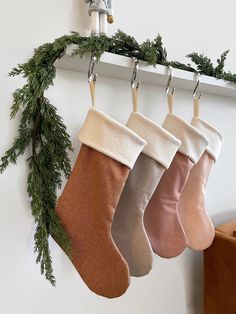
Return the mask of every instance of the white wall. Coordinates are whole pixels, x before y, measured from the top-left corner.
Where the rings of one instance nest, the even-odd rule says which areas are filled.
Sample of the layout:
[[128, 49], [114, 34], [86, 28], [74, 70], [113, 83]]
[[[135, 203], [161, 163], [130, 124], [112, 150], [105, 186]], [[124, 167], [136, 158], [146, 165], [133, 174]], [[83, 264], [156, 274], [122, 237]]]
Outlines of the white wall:
[[[34, 263], [33, 238], [34, 227], [26, 190], [27, 169], [25, 160], [29, 154], [28, 151], [24, 157], [19, 159], [17, 166], [10, 166], [4, 174], [0, 176], [0, 197], [1, 201], [0, 222], [0, 313], [9, 314], [39, 314], [43, 313], [72, 314], [109, 314], [131, 313], [142, 314], [201, 314], [201, 254], [196, 254], [188, 250], [180, 257], [170, 260], [166, 260], [155, 257], [154, 270], [146, 277], [132, 280], [130, 288], [124, 296], [116, 300], [107, 300], [94, 295], [88, 290], [67, 259], [55, 244], [51, 244], [55, 272], [57, 279], [57, 288], [52, 288], [39, 273], [39, 267]], [[227, 63], [227, 68], [236, 73], [235, 13], [235, 1], [226, 1], [200, 0], [196, 2], [187, 0], [177, 1], [137, 1], [115, 0], [116, 23], [109, 29], [112, 34], [118, 27], [142, 41], [160, 31], [169, 53], [169, 58], [185, 61], [185, 54], [192, 51], [203, 52], [214, 59], [226, 48], [231, 48], [231, 54]], [[24, 80], [7, 78], [7, 73], [14, 66], [30, 57], [34, 48], [72, 30], [82, 31], [88, 27], [86, 7], [82, 0], [37, 0], [5, 1], [1, 0], [0, 17], [0, 37], [1, 41], [0, 60], [0, 155], [4, 152], [16, 133], [17, 121], [9, 121], [8, 116], [12, 98], [11, 94]], [[235, 134], [236, 100], [204, 95], [201, 108], [203, 117], [218, 127], [224, 135], [225, 140], [221, 155], [208, 184], [207, 205], [211, 216], [216, 223], [223, 222], [236, 217], [236, 195], [235, 191], [236, 181], [236, 168], [235, 159], [236, 155]], [[49, 91], [48, 95], [64, 119], [76, 150], [71, 157], [74, 162], [79, 146], [76, 137], [90, 104], [89, 93], [85, 74], [68, 72], [60, 70], [53, 88]], [[97, 90], [97, 107], [125, 124], [132, 108], [129, 82], [99, 78]], [[163, 89], [154, 86], [142, 84], [141, 88], [140, 109], [144, 114], [161, 123], [167, 111], [166, 101]], [[190, 121], [192, 111], [191, 94], [176, 90], [175, 112]], [[131, 2], [135, 3], [134, 9]]]

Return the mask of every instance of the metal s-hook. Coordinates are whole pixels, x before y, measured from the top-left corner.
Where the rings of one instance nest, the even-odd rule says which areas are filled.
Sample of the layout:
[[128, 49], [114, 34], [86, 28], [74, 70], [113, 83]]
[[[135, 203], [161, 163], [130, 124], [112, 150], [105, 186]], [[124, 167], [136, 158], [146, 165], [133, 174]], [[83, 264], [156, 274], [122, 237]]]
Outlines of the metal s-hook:
[[[166, 87], [166, 95], [169, 95], [170, 86], [173, 78], [173, 75], [174, 71], [172, 67], [170, 65], [169, 68], [170, 72], [168, 80]], [[175, 88], [173, 88], [171, 92], [172, 96], [174, 94]]]
[[170, 91], [170, 87], [173, 77], [173, 73], [174, 71], [172, 67], [170, 66], [169, 65], [169, 70], [170, 72], [166, 87], [166, 92], [168, 104], [169, 113], [172, 113], [173, 111], [173, 97], [175, 90], [175, 88], [172, 89], [171, 93], [168, 91]]
[[95, 108], [95, 89], [96, 85], [97, 75], [98, 74], [94, 73], [95, 65], [97, 61], [96, 55], [92, 54], [90, 59], [88, 71], [88, 79], [90, 90], [92, 102], [93, 108]]
[[94, 73], [95, 65], [97, 61], [97, 59], [95, 55], [93, 54], [92, 54], [90, 59], [88, 73], [88, 81], [91, 82], [91, 81], [96, 82], [97, 76], [97, 75], [98, 74]]
[[[194, 98], [192, 99], [196, 99], [197, 94], [201, 81], [201, 74], [199, 73], [197, 73], [197, 83], [194, 89], [192, 97]], [[201, 92], [197, 98], [198, 98], [198, 101], [201, 97], [202, 95]]]
[[200, 108], [199, 101], [202, 95], [200, 92], [198, 96], [197, 95], [198, 91], [200, 83], [201, 83], [201, 74], [199, 73], [197, 73], [197, 83], [194, 89], [192, 97], [193, 97], [193, 107], [194, 105], [193, 111], [194, 117], [199, 117], [200, 113]]
[[139, 60], [137, 58], [133, 58], [134, 64], [133, 71], [131, 79], [131, 88], [134, 89], [138, 89], [140, 85], [140, 81], [136, 82], [138, 73], [139, 65]]
[[133, 70], [131, 78], [131, 87], [132, 91], [133, 107], [133, 112], [137, 112], [138, 110], [138, 101], [139, 91], [140, 81], [137, 82], [137, 78], [139, 66], [139, 60], [137, 58], [133, 58], [134, 64]]

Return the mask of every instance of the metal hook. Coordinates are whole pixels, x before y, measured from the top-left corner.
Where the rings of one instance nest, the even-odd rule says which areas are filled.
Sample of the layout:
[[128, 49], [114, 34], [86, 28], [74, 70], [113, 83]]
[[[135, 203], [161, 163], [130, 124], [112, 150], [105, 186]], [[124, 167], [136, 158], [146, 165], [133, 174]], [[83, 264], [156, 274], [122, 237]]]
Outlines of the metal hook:
[[[170, 86], [173, 78], [173, 72], [174, 72], [172, 67], [170, 65], [169, 68], [170, 72], [166, 88], [166, 95], [169, 95]], [[173, 88], [171, 92], [172, 96], [174, 94], [175, 88]]]
[[135, 89], [138, 89], [140, 85], [140, 81], [139, 81], [136, 83], [138, 72], [139, 64], [139, 60], [137, 58], [133, 58], [134, 62], [134, 66], [132, 75], [131, 80], [131, 88], [133, 89], [137, 88]]
[[93, 54], [92, 54], [90, 59], [88, 73], [88, 81], [91, 82], [91, 81], [96, 82], [97, 76], [96, 72], [95, 74], [94, 71], [95, 65], [97, 60], [96, 56]]
[[[196, 99], [197, 91], [198, 93], [199, 86], [201, 82], [201, 74], [199, 73], [197, 73], [197, 83], [194, 89], [192, 97], [194, 98], [192, 99]], [[198, 100], [201, 98], [202, 94], [200, 93], [198, 97]]]

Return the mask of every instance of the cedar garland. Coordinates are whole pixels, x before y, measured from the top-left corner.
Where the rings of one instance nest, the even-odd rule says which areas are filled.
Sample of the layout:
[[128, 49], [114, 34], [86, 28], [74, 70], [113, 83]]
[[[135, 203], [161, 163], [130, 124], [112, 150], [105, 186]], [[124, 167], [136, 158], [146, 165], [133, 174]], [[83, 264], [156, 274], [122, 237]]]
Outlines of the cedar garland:
[[76, 32], [60, 37], [52, 43], [46, 43], [35, 50], [33, 56], [26, 63], [20, 64], [9, 73], [10, 76], [22, 75], [27, 81], [25, 85], [13, 93], [13, 101], [10, 112], [10, 118], [14, 119], [19, 111], [21, 116], [17, 135], [12, 144], [1, 159], [0, 168], [0, 174], [11, 164], [16, 164], [18, 157], [23, 154], [28, 146], [32, 144], [32, 151], [27, 160], [29, 168], [28, 183], [27, 191], [31, 201], [31, 211], [36, 224], [36, 229], [34, 237], [35, 243], [36, 262], [41, 264], [41, 273], [54, 285], [55, 284], [48, 240], [51, 234], [59, 242], [67, 254], [70, 254], [70, 243], [54, 210], [56, 205], [57, 197], [57, 189], [61, 187], [62, 175], [69, 177], [71, 169], [68, 153], [73, 150], [71, 142], [62, 119], [57, 113], [56, 109], [44, 95], [45, 91], [52, 85], [56, 74], [54, 63], [63, 53], [68, 45], [76, 44], [77, 48], [73, 51], [72, 56], [82, 57], [86, 53], [92, 53], [99, 59], [104, 51], [131, 57], [136, 57], [154, 66], [157, 64], [170, 65], [176, 68], [199, 73], [236, 83], [236, 74], [224, 71], [225, 60], [230, 50], [225, 51], [217, 61], [216, 68], [210, 59], [204, 55], [196, 53], [191, 53], [186, 56], [196, 65], [196, 69], [189, 64], [184, 64], [177, 61], [167, 61], [167, 52], [163, 45], [160, 34], [153, 40], [147, 40], [140, 44], [132, 37], [119, 30], [114, 36], [108, 37], [104, 35], [89, 37], [82, 37]]

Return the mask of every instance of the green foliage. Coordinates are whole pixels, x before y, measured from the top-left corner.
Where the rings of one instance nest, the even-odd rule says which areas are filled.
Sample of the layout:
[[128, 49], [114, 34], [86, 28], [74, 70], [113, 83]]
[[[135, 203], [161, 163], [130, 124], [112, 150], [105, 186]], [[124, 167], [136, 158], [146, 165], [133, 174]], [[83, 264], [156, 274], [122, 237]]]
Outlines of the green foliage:
[[149, 60], [149, 63], [155, 66], [157, 63], [157, 55], [156, 50], [153, 44], [153, 42], [148, 39], [148, 40], [141, 44], [140, 49], [139, 59], [144, 60]]
[[15, 164], [16, 164], [18, 156], [24, 153], [24, 152], [26, 148], [30, 143], [32, 136], [32, 129], [28, 128], [25, 128], [21, 130], [19, 126], [18, 131], [18, 135], [15, 139], [11, 148], [6, 151], [4, 156], [1, 159], [0, 169], [0, 173], [1, 173], [7, 168], [10, 163]]
[[229, 50], [226, 50], [226, 51], [222, 53], [220, 57], [217, 60], [217, 65], [218, 66], [214, 67], [213, 62], [209, 58], [202, 54], [194, 53], [188, 54], [187, 57], [191, 59], [191, 60], [197, 67], [197, 71], [202, 74], [214, 77], [218, 79], [222, 79], [236, 83], [236, 74], [232, 74], [231, 72], [226, 72], [224, 71], [225, 63]]
[[218, 64], [214, 71], [214, 76], [217, 78], [223, 78], [224, 72], [224, 68], [226, 59], [229, 52], [229, 50], [228, 50], [224, 52], [223, 52], [219, 59], [217, 59], [217, 64]]
[[104, 52], [109, 50], [110, 44], [110, 39], [105, 35], [102, 35], [98, 36], [94, 36], [81, 38], [81, 41], [77, 48], [75, 48], [72, 54], [72, 57], [75, 56], [83, 57], [85, 55], [83, 54], [89, 53], [93, 54], [97, 59], [100, 59], [101, 56]]
[[223, 79], [227, 81], [231, 81], [230, 82], [236, 83], [236, 74], [232, 74], [229, 70], [229, 72], [223, 72], [222, 80]]
[[26, 80], [26, 84], [13, 93], [13, 101], [10, 112], [10, 118], [14, 119], [20, 111], [21, 115], [17, 135], [12, 144], [1, 159], [0, 168], [0, 174], [11, 164], [15, 164], [19, 156], [23, 155], [28, 145], [32, 147], [31, 154], [27, 159], [29, 170], [27, 191], [31, 201], [31, 211], [36, 224], [36, 229], [34, 238], [35, 244], [36, 262], [41, 264], [41, 273], [54, 285], [55, 284], [48, 240], [51, 234], [69, 256], [70, 252], [70, 243], [54, 210], [57, 202], [57, 189], [61, 187], [62, 176], [69, 176], [71, 169], [68, 153], [73, 149], [64, 124], [56, 109], [45, 96], [45, 92], [53, 83], [56, 73], [54, 63], [64, 52], [67, 46], [73, 44], [77, 45], [71, 56], [83, 57], [87, 53], [92, 53], [99, 59], [104, 51], [130, 57], [136, 57], [154, 66], [157, 64], [168, 65], [191, 72], [198, 71], [203, 74], [231, 81], [236, 83], [236, 74], [224, 71], [225, 61], [229, 51], [225, 51], [217, 61], [217, 65], [214, 69], [212, 61], [202, 54], [192, 53], [187, 55], [198, 68], [194, 69], [190, 64], [186, 65], [177, 61], [168, 62], [167, 57], [167, 52], [163, 45], [160, 34], [153, 40], [147, 40], [140, 44], [132, 37], [119, 30], [110, 38], [104, 35], [88, 37], [81, 37], [78, 33], [74, 32], [69, 35], [65, 35], [57, 39], [52, 43], [47, 43], [34, 50], [33, 56], [28, 61], [13, 68], [9, 75], [13, 76], [22, 75]]
[[159, 35], [152, 41], [148, 39], [140, 45], [140, 48], [139, 59], [143, 60], [147, 62], [152, 65], [161, 64], [165, 65], [167, 61], [167, 53], [165, 48], [163, 48], [162, 39], [160, 35]]
[[186, 71], [192, 72], [196, 72], [196, 70], [189, 64], [186, 65], [177, 61], [172, 61], [168, 63], [168, 64], [174, 68], [180, 69]]
[[110, 38], [104, 35], [96, 36], [92, 36], [88, 38], [82, 38], [80, 45], [73, 50], [72, 56], [76, 56], [83, 57], [87, 53], [92, 53], [99, 59], [104, 51], [129, 57], [136, 57], [141, 60], [145, 61], [152, 65], [161, 64], [165, 64], [167, 60], [167, 54], [166, 50], [163, 46], [162, 39], [159, 34], [153, 41], [147, 40], [139, 45], [135, 38], [126, 34], [119, 29], [115, 34], [115, 35]]
[[200, 74], [204, 74], [209, 76], [213, 76], [214, 74], [214, 68], [212, 63], [210, 59], [202, 54], [199, 54], [194, 52], [187, 55], [187, 57], [191, 59], [193, 63], [195, 63], [197, 66], [197, 70]]
[[154, 47], [156, 48], [157, 54], [157, 63], [159, 64], [163, 64], [164, 66], [167, 61], [167, 53], [166, 48], [163, 47], [162, 38], [160, 34], [158, 34], [154, 40]]
[[140, 47], [138, 43], [135, 39], [135, 38], [126, 34], [120, 30], [118, 30], [115, 34], [115, 35], [110, 38], [110, 43], [108, 51], [112, 53], [121, 55], [129, 57], [138, 57], [140, 49]]
[[62, 175], [69, 176], [71, 168], [68, 152], [72, 150], [72, 146], [64, 124], [61, 118], [57, 115], [56, 110], [44, 96], [44, 91], [50, 87], [53, 83], [56, 73], [54, 65], [55, 60], [61, 55], [69, 44], [79, 44], [81, 40], [80, 34], [74, 33], [57, 39], [52, 43], [48, 43], [35, 50], [32, 58], [26, 63], [19, 65], [10, 72], [10, 76], [21, 75], [27, 79], [27, 83], [20, 89], [17, 89], [13, 94], [13, 103], [11, 109], [10, 117], [14, 119], [21, 108], [22, 111], [17, 136], [12, 145], [1, 159], [0, 172], [4, 171], [10, 163], [16, 163], [18, 156], [22, 155], [30, 144], [32, 145], [32, 154], [27, 160], [29, 165], [28, 188], [28, 193], [31, 200], [31, 211], [36, 223], [35, 242], [35, 251], [37, 254], [36, 262], [41, 264], [41, 271], [52, 284], [55, 284], [49, 247], [48, 240], [50, 234], [53, 235], [69, 255], [69, 241], [54, 211], [57, 197], [57, 189], [61, 187], [61, 179]]

